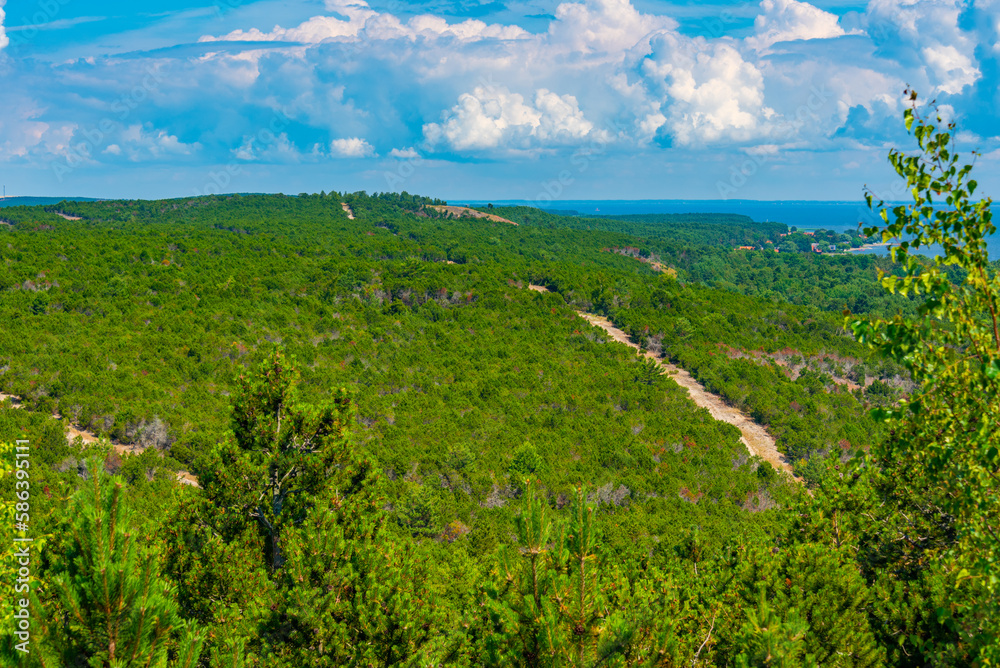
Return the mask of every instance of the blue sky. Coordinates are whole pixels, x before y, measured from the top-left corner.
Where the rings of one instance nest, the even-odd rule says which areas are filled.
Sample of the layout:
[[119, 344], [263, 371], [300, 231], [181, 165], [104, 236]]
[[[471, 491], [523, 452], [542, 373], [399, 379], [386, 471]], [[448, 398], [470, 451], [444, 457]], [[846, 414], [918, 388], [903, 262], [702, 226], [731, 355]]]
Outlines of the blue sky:
[[960, 126], [958, 150], [981, 152], [975, 171], [986, 195], [1000, 192], [1000, 129], [997, 124], [1000, 0], [873, 0], [869, 3], [783, 0], [752, 2], [669, 2], [657, 0], [427, 0], [423, 2], [332, 0], [0, 0], [0, 179], [9, 194], [153, 198], [222, 192], [400, 191], [453, 199], [788, 199], [857, 200], [865, 183], [890, 200], [904, 197], [885, 160], [890, 146], [911, 147], [902, 127], [903, 89], [909, 84]]

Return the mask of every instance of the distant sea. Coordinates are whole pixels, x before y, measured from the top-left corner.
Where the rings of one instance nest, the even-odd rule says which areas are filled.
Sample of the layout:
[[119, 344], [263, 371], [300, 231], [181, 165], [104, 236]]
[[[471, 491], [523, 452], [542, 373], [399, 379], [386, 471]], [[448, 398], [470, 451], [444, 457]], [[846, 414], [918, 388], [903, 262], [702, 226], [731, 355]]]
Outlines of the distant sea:
[[100, 201], [94, 198], [80, 197], [16, 197], [12, 196], [7, 198], [0, 197], [0, 207], [25, 206], [44, 206], [56, 204], [62, 201]]
[[[859, 221], [865, 226], [876, 225], [880, 220], [867, 207], [863, 201], [773, 201], [739, 200], [560, 200], [549, 202], [518, 200], [457, 200], [449, 203], [483, 206], [489, 203], [507, 206], [530, 206], [563, 214], [587, 216], [612, 216], [645, 214], [712, 213], [725, 213], [746, 215], [756, 222], [778, 222], [804, 230], [826, 229], [843, 233], [856, 231]], [[990, 259], [1000, 259], [1000, 232], [989, 239], [988, 247]], [[940, 247], [920, 250], [925, 255], [938, 254]], [[884, 248], [876, 248], [864, 252], [883, 254], [887, 252]]]

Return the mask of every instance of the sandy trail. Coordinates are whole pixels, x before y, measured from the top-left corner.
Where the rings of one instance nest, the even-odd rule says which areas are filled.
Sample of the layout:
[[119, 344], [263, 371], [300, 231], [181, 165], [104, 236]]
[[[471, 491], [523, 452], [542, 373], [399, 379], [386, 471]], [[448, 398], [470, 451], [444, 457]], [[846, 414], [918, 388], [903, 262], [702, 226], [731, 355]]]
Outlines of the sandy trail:
[[665, 361], [652, 352], [641, 353], [638, 345], [630, 341], [627, 335], [605, 318], [577, 310], [578, 315], [593, 325], [599, 327], [608, 333], [614, 340], [629, 346], [646, 358], [654, 361], [669, 374], [674, 381], [687, 390], [695, 404], [708, 410], [714, 419], [726, 422], [738, 428], [741, 433], [741, 440], [751, 454], [759, 456], [777, 469], [792, 473], [792, 467], [777, 449], [774, 440], [763, 427], [735, 408], [726, 404], [720, 397], [709, 392], [684, 369]]
[[[72, 442], [78, 437], [86, 444], [95, 443], [100, 439], [95, 433], [80, 429], [71, 424], [67, 429], [66, 433], [67, 441]], [[141, 454], [146, 448], [136, 445], [127, 445], [119, 443], [112, 443], [112, 447], [119, 454], [129, 453], [134, 454]], [[180, 471], [175, 475], [180, 483], [196, 487], [200, 487], [195, 476], [187, 471]], [[15, 396], [0, 392], [0, 402], [10, 399], [14, 408], [23, 408], [21, 400]], [[53, 414], [53, 419], [63, 420], [62, 416], [58, 414]]]
[[[601, 328], [616, 341], [629, 346], [646, 358], [654, 361], [669, 374], [676, 383], [686, 389], [694, 402], [700, 407], [707, 409], [714, 419], [726, 422], [738, 428], [741, 433], [741, 440], [751, 454], [759, 456], [777, 469], [792, 473], [793, 469], [776, 447], [775, 441], [765, 429], [737, 409], [726, 404], [722, 398], [709, 392], [685, 370], [659, 357], [653, 352], [642, 353], [638, 345], [632, 342], [626, 334], [605, 318], [577, 310], [578, 315], [588, 321], [591, 325]], [[539, 292], [548, 292], [547, 287], [531, 284], [529, 289]]]
[[353, 211], [347, 203], [343, 202], [342, 201], [341, 205], [343, 209], [347, 214], [349, 220], [354, 220], [355, 218]]
[[479, 219], [486, 219], [495, 222], [501, 222], [513, 225], [518, 227], [518, 223], [505, 218], [466, 207], [438, 205], [428, 205], [426, 207], [442, 213], [448, 213], [460, 218], [469, 217]]
[[71, 221], [75, 221], [82, 220], [82, 218], [80, 217], [73, 216], [60, 212], [56, 212], [56, 216], [57, 215], [67, 220]]

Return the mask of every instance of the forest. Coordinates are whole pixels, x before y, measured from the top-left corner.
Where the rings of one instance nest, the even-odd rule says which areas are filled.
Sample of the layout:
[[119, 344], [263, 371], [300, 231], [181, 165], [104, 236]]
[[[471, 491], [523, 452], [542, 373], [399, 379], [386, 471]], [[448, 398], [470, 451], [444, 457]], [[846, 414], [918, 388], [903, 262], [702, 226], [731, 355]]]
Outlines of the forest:
[[[952, 127], [907, 113], [918, 151], [889, 156], [914, 193], [913, 205], [885, 208], [881, 227], [811, 235], [833, 245], [906, 237], [894, 257], [787, 251], [803, 235], [782, 224], [717, 213], [588, 218], [519, 207], [487, 209], [507, 222], [447, 215], [441, 200], [402, 193], [241, 194], [165, 200], [50, 201], [0, 210], [0, 443], [1, 587], [4, 601], [0, 654], [10, 666], [1000, 666], [998, 535], [1000, 280], [982, 239], [993, 233], [988, 200], [973, 200], [976, 183], [948, 147]], [[735, 426], [716, 419], [666, 373], [579, 316], [604, 316], [646, 352], [678, 366], [769, 433], [793, 475], [750, 454]], [[936, 260], [918, 254], [930, 242], [946, 249]]]

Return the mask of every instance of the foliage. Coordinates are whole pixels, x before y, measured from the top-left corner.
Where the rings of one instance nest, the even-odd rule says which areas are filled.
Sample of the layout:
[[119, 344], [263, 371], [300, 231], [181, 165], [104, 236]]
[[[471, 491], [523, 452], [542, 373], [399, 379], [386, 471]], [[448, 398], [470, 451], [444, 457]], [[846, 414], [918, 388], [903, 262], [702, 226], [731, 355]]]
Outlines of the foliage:
[[[937, 117], [925, 119], [912, 92], [905, 116], [907, 129], [913, 132], [920, 150], [915, 156], [892, 150], [889, 161], [913, 193], [914, 203], [893, 208], [892, 214], [868, 195], [869, 206], [877, 206], [886, 225], [876, 229], [886, 238], [903, 237], [892, 257], [902, 268], [902, 275], [882, 275], [882, 285], [889, 291], [918, 298], [917, 317], [886, 320], [848, 319], [856, 337], [904, 365], [919, 386], [906, 403], [878, 411], [893, 428], [892, 435], [874, 452], [878, 464], [905, 472], [910, 484], [924, 491], [931, 502], [953, 518], [957, 536], [939, 556], [946, 560], [944, 570], [956, 591], [952, 604], [939, 610], [937, 616], [956, 629], [982, 666], [1000, 663], [1000, 612], [995, 605], [982, 607], [979, 601], [996, 601], [1000, 595], [1000, 495], [998, 489], [1000, 461], [1000, 331], [997, 324], [1000, 308], [1000, 279], [988, 259], [985, 237], [996, 232], [989, 208], [992, 200], [970, 201], [978, 185], [970, 177], [972, 165], [964, 165], [950, 147], [954, 126]], [[914, 256], [911, 251], [931, 244], [941, 244], [944, 253], [930, 261]], [[959, 282], [952, 281], [944, 267], [957, 267], [965, 277]]]
[[333, 666], [352, 665], [381, 666], [430, 663], [447, 651], [446, 635], [440, 633], [450, 625], [437, 609], [426, 583], [430, 564], [420, 562], [411, 546], [390, 541], [385, 528], [386, 518], [371, 462], [358, 460], [351, 471], [346, 472], [347, 487], [333, 492], [313, 508], [305, 522], [289, 530], [285, 538], [287, 561], [277, 581], [279, 602], [266, 627], [265, 666]]
[[301, 521], [317, 495], [327, 486], [331, 472], [339, 463], [345, 448], [343, 441], [351, 415], [349, 397], [341, 390], [326, 407], [314, 407], [300, 403], [297, 396], [297, 372], [281, 349], [276, 349], [262, 363], [256, 374], [248, 376], [241, 375], [232, 413], [233, 440], [222, 442], [199, 468], [206, 497], [232, 515], [249, 517], [256, 521], [266, 541], [270, 555], [270, 567], [276, 570], [282, 566], [281, 539], [284, 527]]
[[156, 553], [143, 548], [136, 533], [131, 509], [124, 497], [124, 485], [113, 481], [104, 473], [101, 459], [88, 460], [89, 479], [71, 501], [69, 518], [64, 524], [66, 550], [58, 566], [49, 571], [47, 589], [52, 595], [45, 602], [33, 591], [31, 597], [31, 615], [35, 621], [32, 645], [36, 650], [28, 655], [29, 664], [43, 666], [195, 666], [200, 655], [204, 634], [178, 615], [175, 587], [160, 577]]
[[761, 585], [757, 610], [748, 610], [746, 622], [742, 628], [736, 642], [747, 649], [737, 656], [735, 664], [738, 668], [748, 668], [752, 666], [772, 666], [784, 668], [803, 666], [818, 666], [813, 655], [803, 655], [802, 641], [808, 629], [808, 624], [798, 616], [795, 610], [790, 610], [785, 619], [780, 618], [769, 606], [763, 587]]

